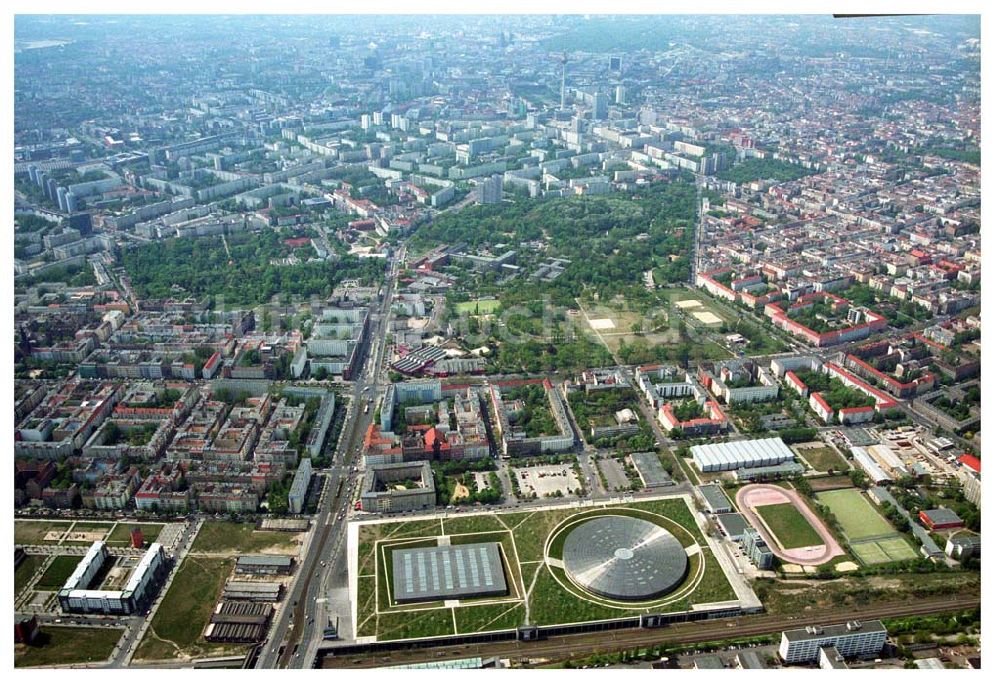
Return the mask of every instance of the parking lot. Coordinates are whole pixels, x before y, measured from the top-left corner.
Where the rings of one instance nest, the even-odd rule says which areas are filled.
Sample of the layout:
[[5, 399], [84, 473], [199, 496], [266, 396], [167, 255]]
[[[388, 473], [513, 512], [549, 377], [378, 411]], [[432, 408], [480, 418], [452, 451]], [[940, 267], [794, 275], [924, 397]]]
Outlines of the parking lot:
[[535, 494], [541, 498], [560, 491], [562, 495], [571, 494], [581, 486], [571, 462], [552, 465], [544, 465], [516, 468], [515, 472], [521, 492], [526, 495]]
[[486, 490], [490, 488], [490, 476], [493, 472], [485, 471], [473, 472], [473, 476], [477, 487], [480, 491]]
[[629, 490], [630, 486], [630, 482], [624, 471], [623, 467], [619, 461], [615, 459], [602, 459], [598, 461], [598, 466], [607, 481], [607, 489], [612, 492], [618, 490]]

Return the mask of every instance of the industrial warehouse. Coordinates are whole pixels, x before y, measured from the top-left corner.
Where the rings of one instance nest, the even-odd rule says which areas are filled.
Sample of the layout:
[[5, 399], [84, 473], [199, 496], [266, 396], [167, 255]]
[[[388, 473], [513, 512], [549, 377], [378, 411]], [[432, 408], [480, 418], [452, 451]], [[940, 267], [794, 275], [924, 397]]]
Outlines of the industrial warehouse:
[[794, 460], [794, 454], [780, 438], [761, 439], [699, 445], [691, 447], [691, 454], [700, 472], [715, 472], [777, 465]]
[[393, 574], [393, 597], [396, 602], [408, 602], [505, 595], [508, 589], [498, 543], [481, 543], [392, 550]]
[[293, 560], [291, 556], [283, 555], [243, 555], [238, 557], [235, 570], [239, 574], [260, 575], [264, 576], [275, 575], [286, 575], [290, 573], [293, 565]]
[[266, 636], [273, 612], [273, 606], [267, 603], [231, 601], [223, 601], [217, 605], [204, 635], [207, 641], [234, 643], [255, 643], [260, 641]]
[[223, 596], [224, 600], [266, 602], [277, 602], [280, 598], [283, 587], [281, 583], [228, 581], [223, 589]]
[[138, 563], [121, 590], [90, 589], [98, 575], [110, 560], [106, 543], [99, 541], [93, 544], [58, 593], [59, 604], [64, 612], [112, 614], [136, 614], [145, 608], [155, 595], [168, 570], [167, 558], [161, 545], [154, 542]]

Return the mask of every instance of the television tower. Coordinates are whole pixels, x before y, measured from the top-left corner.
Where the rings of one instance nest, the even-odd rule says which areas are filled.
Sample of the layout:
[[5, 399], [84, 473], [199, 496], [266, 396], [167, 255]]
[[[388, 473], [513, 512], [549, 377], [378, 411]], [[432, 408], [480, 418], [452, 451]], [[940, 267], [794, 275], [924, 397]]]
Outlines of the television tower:
[[565, 94], [566, 76], [567, 54], [565, 51], [561, 57], [562, 71], [561, 81], [560, 98], [560, 110], [565, 110]]

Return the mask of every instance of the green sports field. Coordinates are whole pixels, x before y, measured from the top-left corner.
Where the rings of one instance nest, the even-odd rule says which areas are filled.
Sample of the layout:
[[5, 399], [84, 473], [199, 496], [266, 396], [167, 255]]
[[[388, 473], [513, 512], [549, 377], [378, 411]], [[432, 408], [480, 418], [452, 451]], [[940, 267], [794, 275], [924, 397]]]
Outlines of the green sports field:
[[887, 538], [851, 544], [852, 549], [864, 564], [870, 565], [915, 559], [916, 554], [911, 547], [901, 536], [897, 535]]
[[831, 510], [847, 538], [853, 552], [863, 564], [871, 565], [915, 559], [917, 555], [913, 548], [907, 541], [878, 511], [868, 498], [858, 490], [852, 488], [835, 490], [818, 493], [816, 499]]
[[876, 536], [892, 534], [896, 532], [893, 526], [881, 516], [869, 499], [856, 489], [844, 489], [823, 492], [816, 495], [816, 499], [831, 510], [850, 542]]
[[823, 540], [811, 525], [792, 503], [783, 503], [771, 505], [756, 506], [756, 511], [778, 541], [787, 550], [810, 546], [823, 545]]
[[500, 301], [495, 299], [481, 299], [483, 300], [465, 301], [456, 305], [456, 311], [460, 314], [467, 314], [480, 315], [491, 314], [500, 307]]

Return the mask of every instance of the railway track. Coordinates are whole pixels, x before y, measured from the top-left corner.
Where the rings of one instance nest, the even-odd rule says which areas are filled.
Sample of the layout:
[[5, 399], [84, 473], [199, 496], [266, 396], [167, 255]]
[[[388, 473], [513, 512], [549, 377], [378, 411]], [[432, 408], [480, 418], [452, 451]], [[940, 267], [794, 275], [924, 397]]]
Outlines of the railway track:
[[477, 657], [503, 657], [513, 659], [568, 659], [665, 643], [682, 644], [722, 640], [775, 633], [808, 625], [842, 623], [851, 620], [884, 619], [974, 608], [980, 605], [980, 596], [960, 595], [941, 598], [901, 600], [848, 610], [834, 610], [802, 616], [783, 616], [755, 615], [678, 624], [658, 629], [632, 629], [554, 637], [534, 642], [507, 641], [442, 647], [438, 646], [380, 653], [328, 656], [321, 660], [321, 668], [364, 668], [411, 664], [438, 660]]

